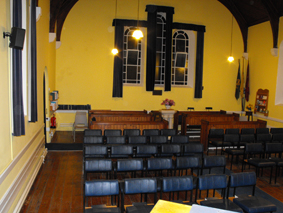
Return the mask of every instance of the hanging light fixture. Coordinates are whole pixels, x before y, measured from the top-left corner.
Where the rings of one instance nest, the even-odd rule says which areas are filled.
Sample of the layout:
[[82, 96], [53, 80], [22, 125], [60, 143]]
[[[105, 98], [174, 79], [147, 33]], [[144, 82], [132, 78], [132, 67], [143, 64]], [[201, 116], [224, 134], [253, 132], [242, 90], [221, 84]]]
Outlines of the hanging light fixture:
[[132, 36], [138, 40], [143, 37], [143, 35], [142, 31], [138, 28], [139, 24], [139, 0], [138, 1], [138, 8], [137, 15], [138, 13], [137, 18], [137, 27], [135, 31], [133, 32]]
[[233, 31], [233, 16], [232, 14], [232, 18], [231, 31], [231, 43], [230, 56], [229, 55], [228, 60], [230, 63], [234, 61], [234, 57], [232, 55], [232, 45]]
[[[114, 29], [116, 27], [116, 23], [117, 13], [117, 0], [116, 0], [115, 11], [115, 16]], [[111, 52], [112, 52], [113, 55], [116, 55], [118, 53], [118, 49], [115, 47], [114, 47]]]

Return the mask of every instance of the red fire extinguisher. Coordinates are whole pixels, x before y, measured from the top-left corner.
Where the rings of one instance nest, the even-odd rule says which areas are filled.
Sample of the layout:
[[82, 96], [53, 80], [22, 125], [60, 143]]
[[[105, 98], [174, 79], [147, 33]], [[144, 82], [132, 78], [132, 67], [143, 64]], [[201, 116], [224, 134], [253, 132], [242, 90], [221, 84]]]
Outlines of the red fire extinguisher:
[[54, 113], [53, 116], [51, 119], [51, 128], [56, 128], [56, 118]]

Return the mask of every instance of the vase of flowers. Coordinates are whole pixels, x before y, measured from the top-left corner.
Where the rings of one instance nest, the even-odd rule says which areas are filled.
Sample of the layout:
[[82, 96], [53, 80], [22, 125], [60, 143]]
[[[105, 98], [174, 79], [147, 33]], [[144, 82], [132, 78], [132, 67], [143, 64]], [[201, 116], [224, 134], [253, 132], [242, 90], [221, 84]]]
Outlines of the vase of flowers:
[[165, 105], [166, 109], [170, 109], [172, 107], [170, 106], [175, 106], [175, 104], [174, 100], [166, 99], [162, 101], [161, 105]]

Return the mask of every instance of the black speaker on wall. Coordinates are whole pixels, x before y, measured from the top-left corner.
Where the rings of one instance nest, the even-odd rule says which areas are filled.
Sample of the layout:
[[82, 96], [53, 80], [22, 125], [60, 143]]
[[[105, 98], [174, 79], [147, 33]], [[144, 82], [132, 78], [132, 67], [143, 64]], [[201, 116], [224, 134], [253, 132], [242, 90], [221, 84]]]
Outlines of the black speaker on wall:
[[16, 27], [12, 27], [11, 32], [12, 33], [4, 32], [3, 35], [4, 39], [6, 36], [10, 37], [10, 42], [9, 47], [11, 48], [20, 49], [22, 50], [24, 45], [25, 35], [25, 29], [20, 28]]

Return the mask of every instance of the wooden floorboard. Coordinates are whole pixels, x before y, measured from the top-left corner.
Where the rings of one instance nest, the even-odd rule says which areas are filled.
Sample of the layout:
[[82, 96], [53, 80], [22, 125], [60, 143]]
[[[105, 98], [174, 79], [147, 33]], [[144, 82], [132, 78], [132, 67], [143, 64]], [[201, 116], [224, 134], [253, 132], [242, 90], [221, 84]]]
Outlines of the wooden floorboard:
[[[60, 213], [67, 212], [78, 213], [83, 212], [83, 175], [82, 170], [83, 160], [82, 151], [49, 151], [45, 159], [45, 162], [42, 166], [20, 212], [23, 213], [49, 213], [53, 212]], [[264, 170], [263, 176], [257, 179], [257, 186], [264, 191], [282, 202], [283, 202], [283, 177], [278, 177], [277, 184], [274, 184], [274, 176], [272, 180], [272, 184], [269, 184], [269, 169]], [[88, 205], [105, 204], [110, 205], [110, 197], [103, 198], [99, 197], [97, 198], [89, 199]], [[125, 197], [125, 204], [130, 204], [134, 202], [140, 202], [140, 195], [130, 195]], [[95, 179], [106, 178], [106, 174], [91, 174], [87, 177], [90, 179]], [[241, 164], [237, 164], [233, 163], [233, 172], [241, 172]], [[131, 174], [122, 174], [118, 174], [118, 179], [122, 179], [126, 177], [131, 177]], [[164, 192], [162, 199], [167, 200], [169, 199], [169, 194]], [[148, 202], [153, 202], [154, 200], [153, 195], [149, 195]], [[184, 199], [185, 195], [184, 193], [180, 193], [180, 199]], [[231, 168], [229, 159], [227, 162], [227, 169]], [[248, 166], [245, 171], [256, 171], [252, 167], [248, 170]], [[137, 172], [137, 177], [141, 177], [141, 174]], [[154, 176], [154, 173], [150, 173], [150, 176]], [[202, 197], [204, 197], [206, 193], [202, 193]], [[78, 142], [83, 139], [78, 138]], [[162, 175], [166, 176], [165, 171]], [[188, 198], [190, 197], [190, 193], [188, 193]], [[277, 212], [283, 212], [283, 210]]]

